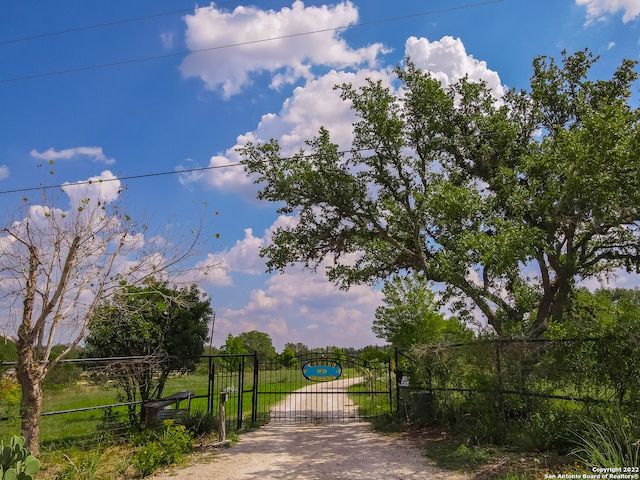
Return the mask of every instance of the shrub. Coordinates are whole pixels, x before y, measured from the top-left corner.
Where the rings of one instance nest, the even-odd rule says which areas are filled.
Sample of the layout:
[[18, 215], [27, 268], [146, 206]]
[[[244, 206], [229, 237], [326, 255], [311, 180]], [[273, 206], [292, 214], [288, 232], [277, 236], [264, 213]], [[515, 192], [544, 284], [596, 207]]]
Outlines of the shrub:
[[182, 462], [185, 454], [191, 451], [193, 447], [193, 437], [191, 433], [187, 431], [184, 425], [173, 425], [173, 421], [168, 421], [160, 437], [160, 444], [164, 451], [164, 457], [163, 461], [167, 464], [170, 464]]
[[11, 419], [16, 419], [19, 415], [19, 408], [21, 397], [21, 389], [19, 384], [15, 377], [7, 375], [0, 376], [0, 417], [7, 417]]
[[164, 453], [158, 441], [152, 441], [143, 446], [133, 457], [133, 466], [140, 472], [142, 476], [146, 476], [150, 475], [160, 467], [163, 463]]
[[640, 467], [640, 443], [638, 439], [638, 432], [628, 417], [623, 416], [620, 410], [601, 414], [594, 420], [587, 418], [583, 418], [580, 423], [580, 430], [574, 432], [576, 439], [577, 447], [571, 452], [588, 466], [609, 467], [619, 467], [623, 465], [627, 467]]
[[182, 425], [195, 436], [203, 436], [211, 433], [218, 429], [218, 420], [211, 412], [207, 412], [205, 408], [197, 408], [192, 411], [186, 413], [178, 418], [178, 422]]
[[191, 432], [187, 431], [184, 425], [175, 425], [173, 420], [165, 420], [161, 431], [149, 430], [144, 431], [132, 437], [132, 442], [142, 446], [134, 455], [133, 460], [133, 464], [140, 473], [144, 476], [150, 475], [161, 466], [176, 463], [181, 463], [184, 459], [184, 454], [188, 453], [193, 447], [193, 436]]

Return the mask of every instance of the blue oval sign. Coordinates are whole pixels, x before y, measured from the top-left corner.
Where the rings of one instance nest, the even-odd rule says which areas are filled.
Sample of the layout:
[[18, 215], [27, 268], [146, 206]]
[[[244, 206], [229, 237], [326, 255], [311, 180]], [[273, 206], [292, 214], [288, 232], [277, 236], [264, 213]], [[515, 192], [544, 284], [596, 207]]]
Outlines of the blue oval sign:
[[324, 361], [321, 363], [315, 361], [305, 363], [302, 368], [302, 372], [306, 379], [312, 381], [329, 381], [338, 379], [342, 373], [342, 369], [339, 363], [331, 361]]

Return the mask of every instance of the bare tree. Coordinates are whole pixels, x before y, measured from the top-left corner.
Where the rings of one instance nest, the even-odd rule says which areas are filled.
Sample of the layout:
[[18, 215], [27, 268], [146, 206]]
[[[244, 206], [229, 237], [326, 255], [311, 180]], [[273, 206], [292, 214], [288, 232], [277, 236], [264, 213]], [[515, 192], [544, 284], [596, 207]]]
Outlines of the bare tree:
[[[38, 206], [25, 199], [17, 217], [4, 228], [0, 237], [0, 287], [6, 321], [3, 331], [14, 331], [18, 354], [17, 376], [22, 388], [21, 414], [23, 434], [26, 438], [26, 446], [35, 454], [39, 453], [40, 419], [42, 411], [42, 386], [47, 373], [81, 342], [86, 333], [88, 320], [98, 305], [123, 281], [133, 285], [151, 276], [170, 277], [178, 271], [192, 283], [196, 277], [185, 273], [185, 262], [196, 254], [196, 248], [201, 245], [202, 227], [190, 230], [185, 237], [164, 231], [162, 235], [151, 236], [147, 226], [139, 224], [123, 211], [118, 201], [122, 192], [118, 181], [104, 182], [100, 178], [82, 185], [66, 185], [63, 189], [71, 199], [69, 208], [64, 210], [55, 206], [57, 199], [45, 194]], [[52, 355], [52, 346], [63, 343], [67, 347], [56, 355]]]

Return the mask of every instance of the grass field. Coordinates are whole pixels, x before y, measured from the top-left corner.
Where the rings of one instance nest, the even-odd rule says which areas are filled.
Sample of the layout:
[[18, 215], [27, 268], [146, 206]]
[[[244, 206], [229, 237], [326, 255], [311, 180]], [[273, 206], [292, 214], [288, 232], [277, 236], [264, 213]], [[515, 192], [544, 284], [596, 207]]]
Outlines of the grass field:
[[[126, 406], [119, 406], [109, 409], [107, 418], [104, 406], [125, 403], [122, 390], [112, 383], [97, 385], [83, 380], [63, 387], [45, 389], [43, 405], [44, 414], [41, 420], [41, 442], [44, 447], [54, 448], [58, 444], [90, 443], [110, 434], [116, 434], [125, 427], [128, 418]], [[253, 405], [253, 371], [247, 371], [241, 393], [239, 390], [237, 373], [221, 372], [214, 378], [213, 406], [214, 414], [217, 414], [221, 391], [228, 393], [225, 405], [228, 432], [236, 430], [239, 417], [245, 426], [250, 425]], [[270, 392], [269, 395], [260, 395], [258, 408], [263, 422], [270, 407], [284, 398], [289, 390], [303, 387], [307, 382], [297, 369], [281, 369], [273, 371], [260, 371], [260, 390]], [[193, 391], [196, 397], [191, 400], [191, 411], [208, 409], [209, 374], [205, 371], [198, 371], [192, 374], [170, 376], [163, 391], [165, 396], [180, 391]], [[20, 427], [19, 418], [0, 422], [0, 439], [19, 433]], [[46, 414], [52, 412], [64, 412], [51, 415]], [[242, 415], [237, 414], [241, 408]], [[70, 411], [84, 409], [84, 411]]]

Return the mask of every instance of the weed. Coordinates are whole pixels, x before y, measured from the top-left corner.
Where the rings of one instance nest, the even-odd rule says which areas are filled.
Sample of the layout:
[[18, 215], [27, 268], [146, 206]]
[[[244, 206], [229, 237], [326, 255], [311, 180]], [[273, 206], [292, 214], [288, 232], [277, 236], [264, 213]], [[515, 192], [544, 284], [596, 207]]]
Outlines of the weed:
[[425, 448], [424, 454], [436, 463], [439, 467], [450, 470], [471, 471], [487, 463], [496, 455], [496, 450], [490, 447], [468, 446], [464, 443], [456, 441], [443, 440], [441, 441], [428, 443]]
[[152, 441], [143, 446], [133, 457], [133, 466], [140, 472], [142, 476], [146, 476], [150, 475], [158, 469], [163, 463], [164, 453], [158, 441]]
[[186, 427], [187, 430], [197, 437], [209, 434], [218, 429], [218, 421], [215, 416], [204, 408], [200, 407], [186, 413], [178, 418], [178, 422]]
[[574, 432], [578, 445], [571, 453], [589, 466], [610, 467], [618, 467], [622, 465], [632, 467], [640, 467], [640, 443], [632, 424], [628, 418], [622, 415], [621, 411], [617, 410], [600, 416], [596, 421], [584, 417], [580, 423], [581, 430]]
[[193, 449], [193, 437], [191, 433], [187, 431], [184, 425], [175, 425], [172, 420], [166, 420], [161, 431], [149, 430], [139, 433], [133, 440], [137, 443], [142, 445], [138, 451], [133, 455], [133, 464], [140, 473], [144, 476], [148, 476], [161, 466], [184, 462], [184, 455]]

